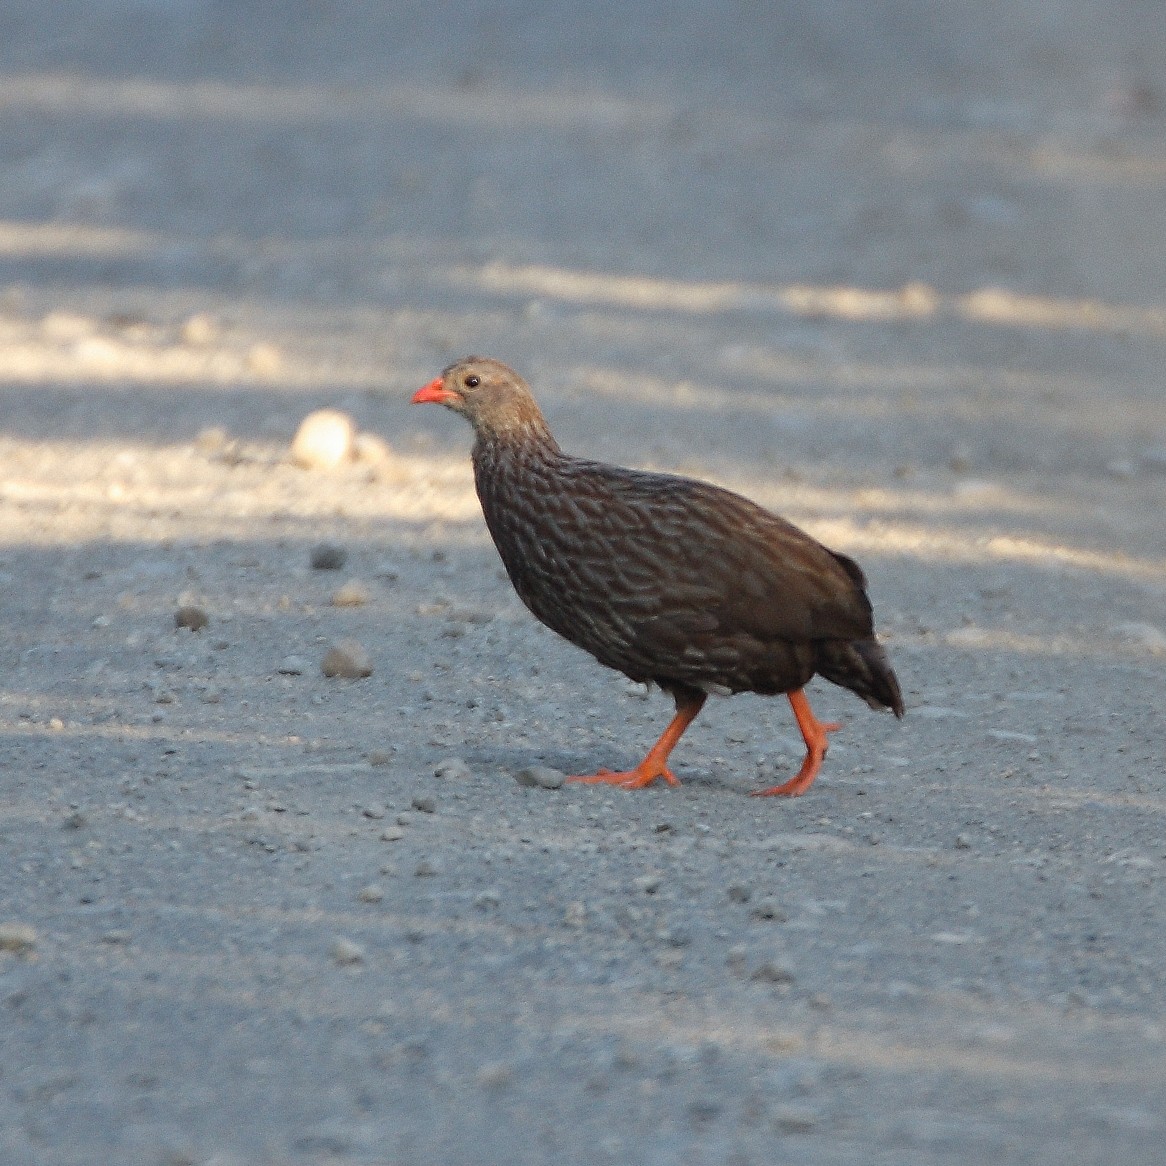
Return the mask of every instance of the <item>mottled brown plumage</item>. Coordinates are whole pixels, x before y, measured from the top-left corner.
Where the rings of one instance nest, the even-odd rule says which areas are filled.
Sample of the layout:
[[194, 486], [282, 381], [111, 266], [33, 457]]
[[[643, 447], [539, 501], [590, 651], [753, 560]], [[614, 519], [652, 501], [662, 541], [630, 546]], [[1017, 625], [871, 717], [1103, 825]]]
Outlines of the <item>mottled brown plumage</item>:
[[443, 404], [469, 419], [476, 437], [472, 455], [476, 487], [489, 530], [519, 597], [541, 621], [609, 667], [672, 693], [678, 715], [641, 765], [625, 773], [603, 772], [581, 779], [639, 786], [660, 777], [674, 783], [666, 757], [710, 692], [788, 694], [807, 745], [807, 758], [796, 778], [761, 794], [801, 794], [815, 778], [832, 726], [816, 721], [801, 690], [815, 673], [851, 690], [872, 706], [903, 715], [901, 691], [884, 651], [875, 639], [864, 573], [850, 558], [830, 551], [788, 522], [731, 491], [685, 477], [630, 470], [570, 456], [559, 448], [522, 377], [498, 361], [471, 356], [450, 366], [412, 399]]

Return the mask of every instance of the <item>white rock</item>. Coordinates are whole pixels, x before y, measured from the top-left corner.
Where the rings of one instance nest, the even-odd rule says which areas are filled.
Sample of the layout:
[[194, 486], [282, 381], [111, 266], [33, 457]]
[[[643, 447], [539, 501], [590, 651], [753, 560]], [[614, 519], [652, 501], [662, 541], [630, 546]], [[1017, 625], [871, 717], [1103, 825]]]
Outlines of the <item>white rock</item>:
[[322, 409], [309, 414], [302, 422], [293, 440], [291, 454], [294, 463], [308, 469], [330, 469], [351, 458], [356, 431], [351, 417], [341, 411], [330, 409]]
[[339, 607], [348, 607], [361, 606], [367, 603], [369, 599], [369, 591], [366, 585], [358, 579], [352, 579], [343, 584], [333, 595], [331, 601], [332, 606]]

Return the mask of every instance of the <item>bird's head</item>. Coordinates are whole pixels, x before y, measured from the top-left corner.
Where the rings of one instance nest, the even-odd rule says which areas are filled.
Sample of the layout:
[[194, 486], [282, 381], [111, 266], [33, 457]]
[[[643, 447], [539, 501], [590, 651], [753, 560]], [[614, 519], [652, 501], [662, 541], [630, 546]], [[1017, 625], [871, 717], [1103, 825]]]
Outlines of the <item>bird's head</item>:
[[501, 435], [524, 429], [546, 430], [545, 422], [526, 383], [521, 376], [504, 364], [494, 359], [470, 356], [449, 365], [441, 375], [416, 392], [411, 403], [439, 403], [466, 417], [479, 436]]

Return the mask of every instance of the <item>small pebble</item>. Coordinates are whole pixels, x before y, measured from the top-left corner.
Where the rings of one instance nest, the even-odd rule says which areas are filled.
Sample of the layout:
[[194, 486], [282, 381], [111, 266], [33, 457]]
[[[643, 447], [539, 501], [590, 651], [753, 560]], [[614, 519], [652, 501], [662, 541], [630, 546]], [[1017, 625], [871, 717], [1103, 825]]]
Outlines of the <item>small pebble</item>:
[[960, 473], [966, 472], [972, 467], [973, 461], [971, 453], [966, 447], [958, 445], [952, 448], [949, 458], [948, 465], [953, 472]]
[[480, 1087], [488, 1089], [499, 1089], [508, 1085], [513, 1077], [513, 1070], [506, 1064], [500, 1062], [485, 1065], [477, 1072], [477, 1082]]
[[275, 376], [280, 370], [282, 363], [282, 355], [279, 348], [269, 343], [256, 343], [249, 350], [246, 357], [246, 363], [248, 370], [259, 376], [267, 378]]
[[230, 441], [230, 435], [227, 430], [219, 426], [203, 428], [196, 437], [195, 446], [201, 452], [209, 454], [218, 453], [227, 446]]
[[88, 825], [88, 817], [79, 809], [71, 812], [64, 820], [64, 828], [76, 830]]
[[776, 1108], [773, 1117], [773, 1125], [776, 1130], [785, 1134], [804, 1134], [812, 1132], [818, 1124], [819, 1116], [814, 1110], [808, 1107], [791, 1104], [785, 1104]]
[[739, 884], [735, 884], [728, 887], [727, 894], [730, 900], [736, 903], [743, 903], [748, 902], [752, 894], [751, 888]]
[[364, 817], [374, 820], [379, 820], [384, 818], [386, 813], [386, 809], [383, 805], [377, 804], [371, 804], [362, 808], [361, 812]]
[[639, 892], [650, 895], [656, 893], [659, 889], [662, 883], [662, 878], [660, 874], [653, 873], [636, 877], [633, 881], [633, 888]]
[[688, 1112], [693, 1123], [699, 1126], [706, 1124], [714, 1120], [722, 1110], [721, 1104], [710, 1098], [701, 1098], [691, 1102], [688, 1106]]
[[399, 826], [389, 826], [381, 833], [381, 840], [390, 842], [401, 840], [405, 835], [405, 830]]
[[348, 966], [358, 964], [363, 961], [365, 954], [364, 948], [359, 944], [346, 938], [337, 938], [331, 946], [331, 956], [335, 963], [341, 966]]
[[308, 662], [303, 657], [292, 654], [284, 657], [278, 666], [277, 670], [280, 675], [300, 676], [309, 668]]
[[332, 543], [323, 542], [311, 548], [309, 555], [310, 564], [312, 568], [320, 570], [337, 570], [342, 569], [347, 561], [348, 553], [344, 548]]
[[396, 818], [396, 823], [400, 826], [407, 826], [411, 824], [413, 820], [412, 815], [409, 811], [401, 811]]
[[580, 901], [571, 901], [564, 910], [564, 925], [573, 928], [581, 928], [586, 924], [588, 912], [585, 904]]
[[185, 605], [178, 608], [175, 614], [175, 624], [177, 628], [185, 628], [195, 632], [199, 631], [209, 625], [209, 616], [202, 608], [192, 605]]
[[435, 777], [453, 780], [463, 780], [471, 776], [471, 769], [464, 760], [458, 757], [451, 757], [438, 762], [434, 770]]
[[966, 834], [961, 833], [956, 836], [954, 845], [956, 849], [970, 849], [971, 845], [971, 841]]
[[793, 983], [795, 979], [794, 973], [786, 964], [773, 960], [765, 960], [751, 974], [750, 979], [757, 982], [788, 985]]
[[348, 581], [335, 592], [330, 600], [333, 607], [351, 607], [362, 606], [369, 601], [369, 590], [360, 580], [354, 579]]
[[418, 877], [431, 877], [436, 876], [439, 872], [439, 868], [429, 860], [423, 859], [416, 865], [415, 874]]
[[107, 930], [101, 937], [101, 942], [109, 945], [124, 946], [130, 943], [132, 936], [128, 929], [118, 929]]
[[497, 908], [500, 904], [501, 900], [501, 895], [495, 890], [491, 889], [480, 892], [475, 898], [474, 905], [480, 910], [489, 910]]
[[0, 951], [10, 952], [20, 955], [26, 955], [36, 946], [38, 939], [37, 931], [30, 925], [18, 923], [2, 923], [0, 927]]
[[326, 655], [322, 663], [323, 674], [330, 678], [359, 679], [372, 675], [373, 666], [366, 650], [357, 640], [346, 639], [337, 643]]
[[561, 788], [565, 782], [566, 776], [563, 772], [550, 767], [540, 766], [531, 766], [516, 772], [515, 778], [519, 785], [526, 787], [540, 788], [552, 790]]
[[766, 921], [783, 922], [787, 921], [788, 916], [775, 899], [766, 896], [756, 902], [750, 911], [750, 917], [759, 921]]
[[386, 441], [377, 435], [368, 433], [358, 433], [353, 440], [352, 455], [354, 459], [366, 464], [374, 466], [386, 466], [392, 459], [392, 449]]
[[211, 345], [217, 340], [219, 333], [218, 323], [213, 316], [207, 313], [198, 313], [189, 317], [183, 324], [180, 331], [181, 341], [186, 345], [192, 347], [207, 347]]
[[417, 795], [412, 800], [412, 807], [417, 810], [424, 813], [431, 814], [435, 813], [436, 809], [436, 802], [435, 798], [429, 795]]
[[330, 469], [352, 458], [356, 431], [351, 417], [341, 411], [330, 409], [322, 409], [309, 414], [301, 423], [292, 442], [291, 455], [293, 463], [307, 469]]
[[358, 898], [361, 902], [368, 903], [378, 903], [382, 901], [385, 893], [383, 887], [377, 884], [370, 884], [360, 889], [358, 893]]

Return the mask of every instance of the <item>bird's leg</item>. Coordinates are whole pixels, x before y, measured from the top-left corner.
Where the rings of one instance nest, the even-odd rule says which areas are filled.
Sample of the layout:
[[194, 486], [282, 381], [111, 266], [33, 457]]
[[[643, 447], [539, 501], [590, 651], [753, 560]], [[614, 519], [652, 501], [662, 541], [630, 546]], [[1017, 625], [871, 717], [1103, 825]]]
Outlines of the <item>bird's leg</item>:
[[787, 782], [773, 787], [752, 792], [751, 796], [799, 796], [806, 792], [815, 779], [828, 749], [827, 733], [841, 728], [841, 723], [826, 723], [817, 721], [802, 688], [787, 695], [807, 748], [807, 752], [798, 774]]
[[666, 762], [669, 755], [687, 728], [699, 713], [706, 699], [706, 695], [702, 693], [687, 699], [676, 698], [677, 711], [674, 717], [659, 739], [640, 763], [633, 770], [618, 772], [603, 769], [592, 775], [567, 777], [568, 781], [594, 784], [599, 783], [613, 784], [630, 789], [640, 788], [648, 785], [658, 778], [663, 778], [669, 785], [678, 785], [679, 781], [667, 767]]

